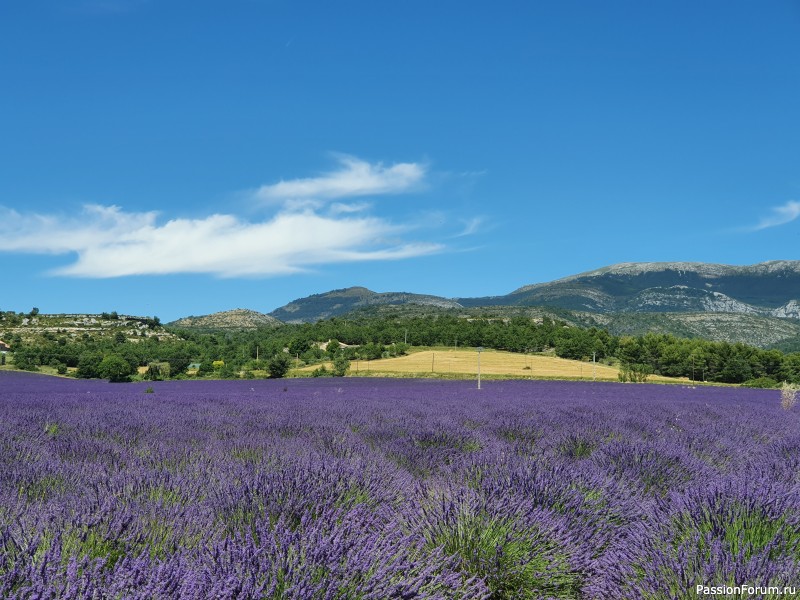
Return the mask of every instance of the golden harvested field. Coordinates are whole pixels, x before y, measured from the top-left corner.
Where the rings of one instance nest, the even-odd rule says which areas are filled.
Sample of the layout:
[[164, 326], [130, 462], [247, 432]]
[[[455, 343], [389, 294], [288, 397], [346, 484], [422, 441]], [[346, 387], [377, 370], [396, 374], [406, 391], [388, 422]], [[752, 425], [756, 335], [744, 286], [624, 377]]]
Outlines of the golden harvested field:
[[[543, 378], [579, 378], [617, 381], [619, 371], [616, 367], [541, 355], [529, 355], [493, 350], [484, 350], [480, 357], [481, 374], [488, 376], [499, 376]], [[462, 350], [442, 349], [416, 351], [406, 356], [369, 361], [351, 361], [350, 370], [351, 375], [380, 375], [407, 374], [439, 376], [456, 375], [464, 376], [477, 374], [477, 353], [474, 349]], [[672, 378], [650, 376], [649, 381], [680, 381]], [[314, 370], [317, 366], [309, 366], [296, 370], [300, 373]], [[330, 363], [326, 363], [326, 368], [331, 369]]]

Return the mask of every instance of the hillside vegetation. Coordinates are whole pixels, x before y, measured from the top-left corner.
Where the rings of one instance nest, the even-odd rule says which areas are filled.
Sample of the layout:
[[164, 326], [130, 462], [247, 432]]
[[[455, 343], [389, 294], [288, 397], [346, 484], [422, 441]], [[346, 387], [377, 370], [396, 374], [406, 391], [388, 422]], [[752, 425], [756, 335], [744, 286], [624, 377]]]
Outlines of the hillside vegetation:
[[257, 329], [263, 327], [276, 327], [282, 325], [281, 321], [269, 315], [246, 309], [235, 309], [202, 316], [189, 316], [170, 323], [169, 327], [205, 330], [240, 330]]
[[158, 317], [148, 317], [121, 315], [115, 312], [96, 314], [42, 314], [35, 308], [28, 313], [0, 312], [0, 339], [15, 346], [21, 342], [41, 339], [55, 341], [62, 345], [71, 341], [111, 339], [124, 340], [136, 342], [149, 338], [170, 339], [176, 337], [162, 326]]
[[108, 312], [101, 315], [47, 315], [0, 312], [0, 333], [4, 360], [23, 370], [50, 369], [83, 377], [103, 376], [123, 380], [139, 372], [153, 378], [192, 376], [285, 376], [292, 363], [326, 374], [321, 368], [329, 360], [334, 374], [345, 374], [353, 361], [394, 358], [399, 366], [420, 358], [397, 359], [419, 347], [480, 347], [522, 354], [548, 354], [563, 359], [585, 361], [594, 356], [600, 362], [619, 364], [625, 378], [676, 377], [694, 380], [769, 386], [800, 379], [800, 261], [774, 261], [745, 267], [691, 263], [625, 263], [549, 282], [525, 286], [505, 296], [453, 299], [401, 292], [377, 293], [362, 287], [351, 287], [298, 299], [268, 315], [243, 309], [181, 319], [165, 330], [156, 317], [130, 317]]
[[[138, 335], [129, 338], [123, 327], [112, 336], [110, 326], [96, 329], [107, 334], [57, 335], [41, 329], [39, 321], [18, 326], [31, 328], [24, 336], [15, 333], [8, 362], [17, 368], [125, 381], [131, 377], [158, 379], [190, 376], [224, 378], [269, 376], [284, 377], [292, 366], [308, 366], [322, 375], [360, 371], [360, 361], [401, 357], [420, 347], [474, 348], [479, 346], [521, 355], [540, 354], [586, 362], [594, 356], [599, 363], [618, 364], [625, 378], [638, 381], [659, 376], [713, 382], [773, 386], [782, 381], [800, 383], [800, 354], [760, 349], [740, 343], [716, 342], [651, 333], [641, 336], [614, 336], [604, 329], [579, 327], [560, 320], [519, 316], [511, 318], [440, 315], [395, 318], [363, 315], [356, 319], [332, 319], [311, 324], [285, 325], [248, 330], [208, 331], [172, 329], [163, 333], [154, 318]], [[335, 369], [322, 368], [329, 360]], [[0, 320], [0, 332], [7, 325]]]

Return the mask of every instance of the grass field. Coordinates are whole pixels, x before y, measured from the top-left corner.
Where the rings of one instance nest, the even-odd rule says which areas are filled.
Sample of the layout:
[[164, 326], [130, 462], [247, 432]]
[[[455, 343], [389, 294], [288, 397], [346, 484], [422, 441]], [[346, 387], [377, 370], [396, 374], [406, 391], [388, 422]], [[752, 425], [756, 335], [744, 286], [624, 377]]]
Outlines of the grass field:
[[[591, 379], [617, 381], [619, 371], [616, 367], [543, 355], [530, 355], [492, 350], [483, 350], [480, 357], [481, 376], [493, 377], [581, 379]], [[455, 350], [451, 348], [436, 348], [415, 351], [403, 357], [389, 358], [371, 361], [351, 361], [350, 375], [388, 375], [399, 374], [440, 377], [453, 376], [476, 376], [478, 356], [475, 349]], [[657, 376], [650, 376], [649, 381], [682, 381], [677, 379]], [[299, 374], [313, 371], [318, 365], [299, 368], [295, 372]], [[326, 368], [331, 369], [331, 364], [326, 362]]]

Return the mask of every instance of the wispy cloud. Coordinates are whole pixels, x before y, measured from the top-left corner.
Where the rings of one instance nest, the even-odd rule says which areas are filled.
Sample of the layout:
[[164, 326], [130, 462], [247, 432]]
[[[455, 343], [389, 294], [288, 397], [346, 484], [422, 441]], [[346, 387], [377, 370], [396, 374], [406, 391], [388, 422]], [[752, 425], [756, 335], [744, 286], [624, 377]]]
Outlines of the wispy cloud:
[[411, 191], [422, 183], [426, 173], [426, 167], [418, 163], [396, 163], [388, 167], [380, 163], [373, 164], [349, 155], [339, 155], [339, 169], [314, 177], [288, 180], [260, 187], [255, 193], [255, 197], [263, 202], [284, 204], [295, 201], [321, 201], [352, 197], [403, 193]]
[[95, 278], [186, 273], [203, 273], [221, 277], [270, 276], [298, 272], [333, 263], [403, 259], [443, 251], [440, 243], [404, 239], [416, 228], [413, 224], [397, 224], [369, 214], [370, 202], [346, 201], [347, 197], [400, 193], [422, 183], [426, 169], [414, 163], [399, 163], [389, 167], [349, 157], [341, 157], [341, 169], [316, 178], [295, 180], [261, 187], [257, 196], [262, 199], [274, 199], [280, 203], [271, 216], [257, 220], [246, 220], [231, 214], [216, 214], [199, 218], [163, 218], [158, 212], [130, 212], [116, 206], [86, 205], [78, 216], [69, 217], [53, 214], [22, 213], [0, 206], [0, 252], [62, 255], [77, 255], [75, 262], [52, 271], [56, 275]]
[[781, 206], [773, 207], [770, 216], [762, 218], [760, 222], [751, 229], [757, 231], [786, 224], [797, 219], [800, 215], [800, 202], [796, 201], [789, 201]]
[[366, 211], [373, 206], [369, 203], [362, 202], [348, 203], [337, 202], [330, 205], [329, 212], [332, 215], [349, 214]]
[[455, 235], [454, 237], [460, 237], [472, 235], [478, 232], [481, 226], [485, 220], [483, 217], [478, 216], [465, 221], [462, 231]]
[[262, 222], [245, 222], [232, 215], [218, 214], [199, 219], [174, 219], [159, 223], [157, 213], [129, 213], [117, 207], [86, 206], [78, 219], [66, 220], [52, 216], [19, 213], [6, 210], [0, 230], [0, 251], [45, 254], [77, 253], [77, 261], [52, 272], [57, 275], [94, 278], [106, 278], [137, 275], [161, 275], [183, 273], [204, 273], [221, 277], [268, 276], [292, 273], [331, 263], [403, 259], [442, 251], [442, 245], [426, 242], [390, 242], [405, 232], [405, 228], [375, 217], [337, 218], [312, 213], [280, 213]]

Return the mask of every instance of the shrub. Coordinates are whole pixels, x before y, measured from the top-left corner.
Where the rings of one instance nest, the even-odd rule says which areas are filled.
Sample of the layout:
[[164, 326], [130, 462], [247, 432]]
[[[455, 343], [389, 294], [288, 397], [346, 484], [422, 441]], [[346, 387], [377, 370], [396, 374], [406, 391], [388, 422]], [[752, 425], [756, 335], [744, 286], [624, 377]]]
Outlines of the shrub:
[[333, 364], [332, 375], [339, 377], [344, 377], [349, 369], [350, 365], [350, 361], [342, 355], [337, 355], [334, 359]]
[[291, 360], [287, 353], [279, 352], [272, 357], [268, 362], [269, 378], [284, 378], [288, 372], [291, 365]]
[[[445, 554], [455, 558], [464, 572], [482, 579], [492, 593], [490, 598], [498, 600], [546, 598], [577, 598], [581, 584], [581, 574], [571, 567], [566, 549], [548, 535], [545, 522], [526, 525], [512, 515], [493, 515], [475, 506], [445, 502], [440, 508], [432, 510], [428, 516], [429, 522], [423, 524], [422, 532], [429, 548], [442, 548]], [[538, 518], [545, 521], [548, 517], [543, 514]]]
[[778, 382], [770, 377], [758, 377], [760, 378], [752, 379], [748, 380], [741, 384], [742, 386], [754, 388], [761, 388], [765, 389], [776, 388], [778, 387]]
[[207, 375], [213, 372], [214, 367], [212, 362], [206, 360], [206, 361], [201, 362], [200, 366], [198, 370], [198, 375]]
[[796, 384], [791, 384], [784, 382], [781, 388], [781, 405], [783, 409], [788, 410], [794, 407], [797, 401], [797, 394], [800, 389], [800, 385]]
[[35, 352], [23, 349], [14, 353], [14, 364], [17, 369], [28, 371], [39, 371], [39, 364], [38, 356], [36, 356]]
[[217, 374], [220, 378], [227, 379], [233, 379], [238, 378], [238, 373], [234, 370], [233, 366], [229, 364], [224, 364], [221, 368], [217, 369]]
[[159, 381], [170, 377], [170, 364], [167, 362], [150, 362], [148, 368], [144, 375], [145, 380]]
[[98, 371], [101, 377], [108, 379], [111, 382], [124, 382], [129, 380], [134, 370], [128, 362], [120, 356], [115, 354], [111, 354], [103, 358], [98, 367]]
[[100, 377], [99, 366], [103, 358], [101, 353], [94, 351], [85, 351], [80, 355], [77, 366], [76, 377], [89, 379]]
[[323, 365], [313, 370], [311, 374], [312, 377], [322, 377], [327, 376], [328, 372], [327, 368]]
[[618, 375], [619, 380], [622, 382], [637, 382], [639, 383], [646, 382], [650, 373], [650, 368], [648, 365], [640, 364], [623, 364]]

